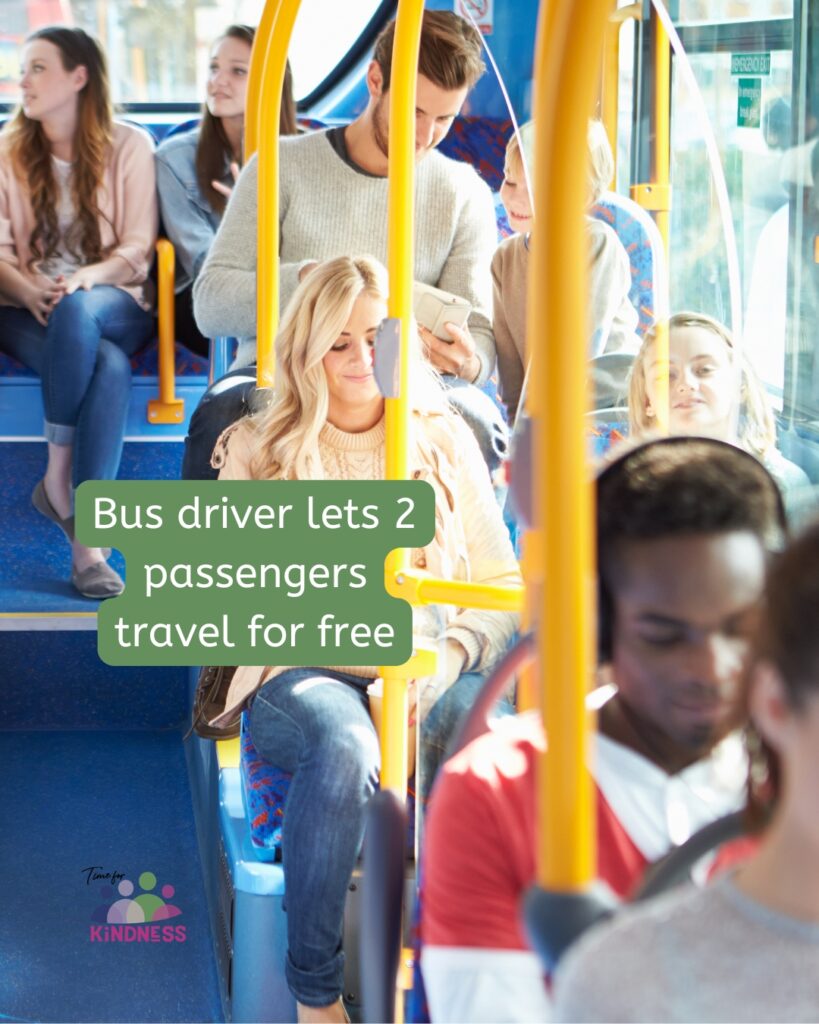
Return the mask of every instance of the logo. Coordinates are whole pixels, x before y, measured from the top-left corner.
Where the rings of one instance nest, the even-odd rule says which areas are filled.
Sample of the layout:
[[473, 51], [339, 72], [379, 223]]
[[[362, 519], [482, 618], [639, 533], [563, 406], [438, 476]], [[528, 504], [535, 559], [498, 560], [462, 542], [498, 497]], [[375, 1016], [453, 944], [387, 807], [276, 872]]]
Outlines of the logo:
[[185, 942], [186, 938], [186, 925], [168, 922], [182, 915], [182, 910], [172, 901], [175, 895], [174, 885], [164, 884], [156, 894], [157, 876], [151, 871], [143, 871], [138, 878], [139, 893], [135, 891], [135, 884], [120, 872], [98, 873], [96, 868], [83, 869], [89, 886], [93, 880], [110, 878], [113, 883], [101, 887], [100, 894], [105, 901], [91, 913], [90, 942], [115, 943], [149, 942], [154, 943]]

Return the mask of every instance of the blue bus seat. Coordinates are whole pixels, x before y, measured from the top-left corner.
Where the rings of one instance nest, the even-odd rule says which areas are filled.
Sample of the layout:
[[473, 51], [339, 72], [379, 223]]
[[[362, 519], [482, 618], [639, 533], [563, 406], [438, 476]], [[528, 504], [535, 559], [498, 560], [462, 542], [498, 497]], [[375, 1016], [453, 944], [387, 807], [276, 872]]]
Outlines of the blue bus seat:
[[506, 145], [512, 131], [512, 122], [508, 119], [497, 119], [469, 116], [458, 116], [438, 148], [446, 156], [471, 164], [494, 193], [498, 190], [502, 182]]
[[650, 215], [634, 201], [613, 192], [607, 192], [592, 209], [590, 214], [607, 223], [616, 232], [628, 255], [632, 274], [632, 284], [629, 297], [639, 315], [638, 332], [643, 337], [655, 320], [668, 317], [664, 248], [659, 231]]
[[628, 437], [629, 431], [628, 408], [622, 406], [598, 410], [588, 413], [586, 417], [588, 429], [589, 457], [594, 461], [601, 460], [609, 454], [610, 450]]
[[[175, 363], [177, 376], [205, 376], [208, 371], [207, 360], [177, 343], [175, 347]], [[156, 342], [152, 341], [137, 352], [131, 359], [132, 373], [134, 377], [155, 377], [158, 372], [158, 354]], [[0, 377], [23, 377], [36, 378], [36, 374], [14, 358], [4, 353], [0, 353]]]
[[[284, 809], [292, 775], [277, 767], [260, 755], [255, 746], [250, 735], [247, 712], [243, 712], [241, 720], [240, 741], [240, 770], [243, 803], [247, 820], [251, 845], [257, 859], [263, 862], [275, 862], [281, 859], [282, 828], [284, 821]], [[408, 817], [410, 824], [407, 839], [407, 856], [412, 856], [414, 844], [415, 800], [412, 779], [408, 791]]]

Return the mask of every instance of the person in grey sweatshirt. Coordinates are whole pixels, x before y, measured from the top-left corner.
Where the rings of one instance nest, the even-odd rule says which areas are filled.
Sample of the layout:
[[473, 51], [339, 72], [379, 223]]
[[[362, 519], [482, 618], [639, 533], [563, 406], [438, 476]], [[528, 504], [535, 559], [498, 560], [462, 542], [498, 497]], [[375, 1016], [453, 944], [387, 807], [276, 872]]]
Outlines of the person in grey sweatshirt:
[[[476, 433], [491, 471], [495, 469], [506, 451], [506, 430], [501, 414], [475, 386], [487, 381], [495, 366], [495, 348], [491, 325], [491, 282], [489, 269], [496, 239], [494, 208], [490, 191], [472, 168], [435, 152], [483, 69], [480, 35], [466, 21], [451, 12], [435, 11], [424, 14], [420, 48], [416, 109], [415, 278], [465, 298], [473, 307], [465, 327], [449, 326], [449, 343], [420, 328], [429, 357], [449, 385], [452, 402]], [[387, 172], [389, 87], [394, 26], [392, 22], [379, 37], [367, 72], [368, 106], [349, 126], [280, 141], [280, 301], [284, 308], [298, 282], [318, 262], [354, 251], [366, 251], [385, 261], [387, 253]], [[183, 467], [185, 478], [208, 478], [211, 449], [221, 430], [250, 409], [255, 379], [256, 271], [257, 161], [252, 158], [243, 170], [205, 265], [194, 286], [194, 311], [200, 330], [208, 336], [233, 335], [241, 339], [231, 375], [217, 382], [204, 397], [191, 422]]]

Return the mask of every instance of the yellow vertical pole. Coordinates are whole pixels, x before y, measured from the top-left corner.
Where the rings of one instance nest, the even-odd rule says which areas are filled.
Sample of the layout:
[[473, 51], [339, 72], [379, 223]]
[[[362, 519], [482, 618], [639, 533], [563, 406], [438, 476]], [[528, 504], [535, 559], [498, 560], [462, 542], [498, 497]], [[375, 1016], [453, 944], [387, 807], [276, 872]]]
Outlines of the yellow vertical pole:
[[[670, 197], [670, 86], [671, 64], [669, 39], [661, 20], [653, 12], [654, 50], [654, 131], [655, 135], [652, 159], [652, 181], [658, 186], [661, 195]], [[669, 226], [670, 200], [659, 204], [655, 209], [655, 219], [663, 241], [666, 257], [669, 251]]]
[[616, 0], [612, 0], [610, 6], [614, 9], [610, 12], [605, 33], [603, 60], [601, 108], [601, 119], [606, 129], [613, 156], [613, 177], [608, 187], [616, 190], [618, 151], [617, 141], [618, 135], [619, 90], [619, 44], [622, 21], [616, 17]]
[[279, 6], [281, 0], [266, 0], [254, 39], [248, 76], [244, 130], [243, 157], [245, 162], [258, 150], [259, 128], [261, 117], [261, 88], [265, 62], [272, 37]]
[[279, 0], [263, 70], [259, 96], [258, 201], [257, 312], [257, 386], [271, 388], [274, 378], [274, 340], [278, 324], [279, 306], [279, 272], [278, 268], [279, 246], [279, 117], [287, 54], [300, 0]]
[[[654, 98], [654, 145], [652, 155], [652, 180], [657, 186], [656, 194], [661, 198], [655, 203], [654, 216], [662, 239], [667, 266], [670, 254], [670, 198], [671, 194], [670, 171], [670, 114], [671, 58], [670, 43], [664, 25], [653, 11], [655, 67]], [[655, 329], [656, 387], [657, 407], [655, 411], [657, 430], [665, 435], [669, 431], [669, 335], [667, 323], [663, 321], [657, 324]]]
[[[386, 399], [386, 479], [401, 480], [408, 476], [408, 451], [410, 427], [409, 382], [409, 335], [412, 313], [412, 288], [414, 276], [414, 205], [416, 81], [424, 0], [399, 0], [391, 68], [388, 225], [389, 317], [400, 320], [401, 340], [400, 350], [399, 397]], [[384, 710], [382, 722], [382, 756], [381, 785], [403, 795], [406, 787], [407, 739], [407, 678], [386, 668], [384, 672]], [[399, 549], [388, 554], [385, 566], [387, 576], [398, 576], [408, 564], [408, 551]]]
[[544, 722], [548, 736], [547, 750], [538, 763], [539, 820], [538, 880], [545, 889], [571, 892], [585, 887], [596, 873], [592, 786], [586, 765], [589, 724], [584, 698], [593, 675], [593, 504], [586, 455], [585, 411], [587, 256], [583, 225], [587, 158], [587, 122], [597, 84], [609, 0], [554, 0], [541, 6], [535, 62], [535, 206], [548, 231], [534, 232], [528, 282], [528, 342], [532, 360], [529, 410], [533, 418], [535, 466], [535, 522], [542, 552], [542, 602], [537, 610], [538, 672]]
[[614, 170], [612, 188], [616, 190], [618, 151], [619, 77], [620, 51], [620, 35], [623, 24], [630, 19], [640, 20], [642, 11], [641, 3], [634, 3], [618, 8], [614, 0], [614, 8], [610, 13], [606, 28], [604, 45], [602, 87], [601, 118], [606, 129], [614, 158]]

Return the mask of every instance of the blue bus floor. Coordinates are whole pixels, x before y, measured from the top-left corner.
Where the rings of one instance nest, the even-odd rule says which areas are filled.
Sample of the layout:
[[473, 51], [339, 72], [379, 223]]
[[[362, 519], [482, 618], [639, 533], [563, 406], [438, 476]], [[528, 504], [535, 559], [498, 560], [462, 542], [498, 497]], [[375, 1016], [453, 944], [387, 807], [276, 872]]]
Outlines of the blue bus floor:
[[180, 732], [59, 732], [0, 733], [0, 763], [4, 772], [0, 813], [0, 1021], [219, 1021], [223, 1019], [184, 753]]
[[[81, 596], [71, 585], [71, 550], [59, 529], [34, 510], [31, 504], [31, 492], [45, 470], [46, 444], [26, 442], [5, 442], [0, 447], [0, 477], [4, 482], [0, 499], [0, 520], [3, 524], [4, 551], [0, 563], [0, 613], [95, 612], [99, 603]], [[183, 445], [178, 442], [132, 442], [125, 445], [119, 479], [179, 479]], [[116, 551], [111, 560], [112, 566], [122, 574], [125, 567], [123, 557]]]

